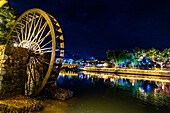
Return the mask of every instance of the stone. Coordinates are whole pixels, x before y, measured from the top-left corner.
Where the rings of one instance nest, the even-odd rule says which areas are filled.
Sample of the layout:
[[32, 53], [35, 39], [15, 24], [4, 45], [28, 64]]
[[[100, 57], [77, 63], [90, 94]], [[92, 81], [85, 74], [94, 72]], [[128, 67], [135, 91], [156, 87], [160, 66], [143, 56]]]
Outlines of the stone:
[[24, 60], [23, 61], [23, 56], [26, 59], [27, 59], [27, 52], [28, 50], [24, 48], [14, 47], [2, 45], [0, 45], [0, 78], [1, 82], [0, 87], [0, 97], [5, 97], [3, 98], [14, 96], [12, 95], [20, 94], [24, 94], [25, 84], [25, 80], [26, 64], [26, 60]]
[[3, 79], [3, 76], [0, 76], [0, 81], [4, 80]]
[[6, 72], [5, 68], [0, 68], [0, 75], [5, 75], [6, 73]]
[[6, 113], [17, 113], [32, 112], [37, 112], [41, 110], [42, 108], [42, 106], [40, 102], [34, 99], [30, 98], [26, 96], [18, 95], [16, 95], [16, 96], [8, 98], [1, 100], [0, 101], [0, 111]]
[[45, 90], [46, 94], [47, 92], [48, 98], [49, 98], [61, 100], [63, 101], [68, 99], [72, 97], [73, 96], [73, 92], [69, 90], [64, 89], [54, 86], [49, 86], [51, 87], [47, 87]]
[[8, 56], [6, 55], [0, 55], [0, 59], [6, 60], [7, 58], [8, 60]]

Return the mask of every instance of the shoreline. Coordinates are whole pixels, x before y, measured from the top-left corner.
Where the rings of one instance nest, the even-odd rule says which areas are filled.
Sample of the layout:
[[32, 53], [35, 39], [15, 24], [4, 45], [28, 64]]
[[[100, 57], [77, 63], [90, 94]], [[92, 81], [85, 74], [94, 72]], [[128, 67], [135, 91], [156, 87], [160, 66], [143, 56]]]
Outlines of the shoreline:
[[128, 74], [143, 75], [150, 75], [159, 76], [163, 76], [170, 77], [170, 71], [158, 70], [147, 70], [133, 69], [123, 69], [109, 68], [101, 68], [89, 67], [91, 68], [87, 67], [83, 67], [85, 68], [79, 68], [80, 71], [84, 71], [99, 72], [109, 73], [124, 74]]

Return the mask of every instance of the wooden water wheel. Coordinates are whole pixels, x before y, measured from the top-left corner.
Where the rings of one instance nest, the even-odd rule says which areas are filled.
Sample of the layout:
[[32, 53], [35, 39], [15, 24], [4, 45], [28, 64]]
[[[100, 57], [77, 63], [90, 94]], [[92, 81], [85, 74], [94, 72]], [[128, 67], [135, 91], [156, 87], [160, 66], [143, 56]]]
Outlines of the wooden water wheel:
[[47, 82], [53, 68], [55, 65], [58, 74], [61, 69], [62, 63], [64, 55], [64, 43], [63, 36], [61, 28], [56, 19], [52, 16], [45, 12], [40, 9], [34, 8], [36, 9], [31, 9], [22, 14], [14, 24], [11, 31], [7, 41], [7, 45], [12, 45], [15, 47], [20, 47], [28, 49], [28, 57], [27, 61], [25, 89], [25, 94], [30, 96], [34, 96], [38, 95], [43, 88]]

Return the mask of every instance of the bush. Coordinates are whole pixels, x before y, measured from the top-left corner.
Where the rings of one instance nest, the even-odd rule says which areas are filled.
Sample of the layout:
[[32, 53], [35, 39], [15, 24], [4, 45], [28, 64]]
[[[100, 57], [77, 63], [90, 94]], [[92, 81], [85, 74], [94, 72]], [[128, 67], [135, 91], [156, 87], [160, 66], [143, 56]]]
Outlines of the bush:
[[8, 36], [11, 29], [15, 21], [19, 16], [19, 15], [18, 11], [9, 5], [7, 4], [6, 4], [0, 8], [0, 44], [5, 44], [7, 40], [7, 36]]

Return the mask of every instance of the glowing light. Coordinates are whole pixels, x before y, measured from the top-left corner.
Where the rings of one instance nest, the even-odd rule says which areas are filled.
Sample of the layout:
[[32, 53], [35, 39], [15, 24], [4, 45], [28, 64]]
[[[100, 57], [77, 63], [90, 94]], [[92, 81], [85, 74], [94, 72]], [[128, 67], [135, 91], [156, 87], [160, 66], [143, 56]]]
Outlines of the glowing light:
[[16, 43], [15, 42], [13, 46], [15, 47], [18, 47], [18, 44]]
[[164, 89], [164, 83], [162, 86], [162, 89]]
[[0, 7], [1, 7], [6, 3], [9, 1], [5, 0], [0, 0]]
[[132, 86], [134, 86], [134, 82], [132, 82]]
[[147, 86], [147, 92], [150, 92], [151, 91], [151, 87], [149, 83]]

